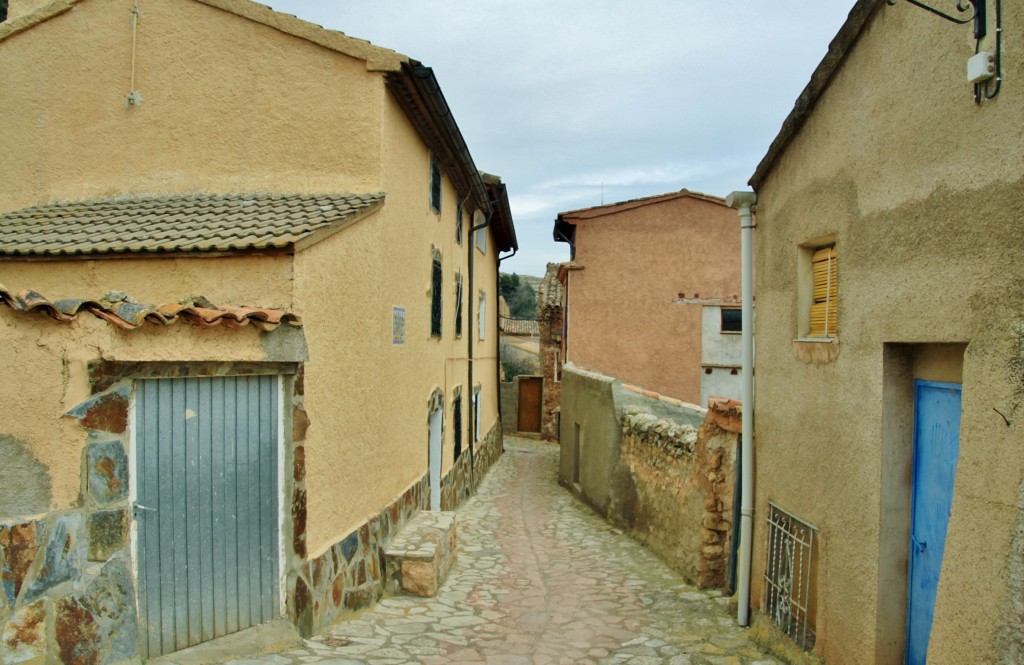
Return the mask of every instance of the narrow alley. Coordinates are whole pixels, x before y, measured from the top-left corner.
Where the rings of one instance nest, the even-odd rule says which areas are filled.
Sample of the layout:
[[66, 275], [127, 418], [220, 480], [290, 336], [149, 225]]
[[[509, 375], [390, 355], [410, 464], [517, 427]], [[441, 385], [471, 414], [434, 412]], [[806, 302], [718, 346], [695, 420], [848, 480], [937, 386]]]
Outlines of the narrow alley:
[[348, 616], [313, 639], [258, 654], [215, 656], [216, 642], [158, 660], [163, 665], [221, 661], [231, 665], [274, 665], [371, 663], [375, 665], [473, 663], [501, 664], [614, 663], [692, 665], [769, 665], [779, 662], [759, 652], [729, 614], [725, 597], [689, 586], [656, 556], [611, 527], [557, 484], [557, 446], [506, 436], [504, 454], [481, 485], [480, 490], [458, 513], [459, 557], [437, 598], [388, 597], [372, 609]]

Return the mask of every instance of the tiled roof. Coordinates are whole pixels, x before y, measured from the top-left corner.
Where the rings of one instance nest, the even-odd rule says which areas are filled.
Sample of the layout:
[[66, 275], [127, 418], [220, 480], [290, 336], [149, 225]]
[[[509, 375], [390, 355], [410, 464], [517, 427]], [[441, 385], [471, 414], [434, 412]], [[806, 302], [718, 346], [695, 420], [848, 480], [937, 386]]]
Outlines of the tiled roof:
[[548, 316], [552, 309], [563, 306], [563, 301], [564, 287], [558, 278], [559, 269], [562, 264], [556, 263], [548, 263], [546, 267], [546, 272], [538, 290], [537, 301], [537, 307], [538, 315], [542, 317]]
[[301, 326], [299, 316], [277, 309], [249, 307], [217, 306], [201, 298], [194, 299], [189, 302], [160, 305], [151, 305], [139, 303], [122, 292], [110, 292], [100, 299], [65, 299], [51, 301], [36, 291], [24, 290], [14, 294], [0, 284], [0, 303], [20, 312], [44, 314], [60, 322], [70, 322], [83, 313], [89, 313], [122, 329], [134, 330], [146, 322], [159, 325], [171, 325], [181, 320], [197, 326], [210, 327], [222, 325], [233, 328], [251, 325], [266, 331], [272, 330], [283, 324]]
[[507, 335], [520, 336], [539, 336], [539, 325], [537, 321], [532, 319], [523, 319], [501, 318], [500, 323], [502, 332]]
[[0, 256], [45, 255], [49, 256], [124, 253], [226, 251], [291, 247], [304, 241], [312, 242], [370, 213], [383, 203], [384, 193], [372, 194], [289, 195], [275, 194], [165, 196], [161, 197], [121, 197], [114, 199], [46, 204], [0, 215]]
[[725, 206], [724, 198], [682, 188], [680, 191], [610, 203], [558, 213], [558, 219], [585, 219], [603, 216], [624, 210], [681, 198], [689, 198], [701, 200]]

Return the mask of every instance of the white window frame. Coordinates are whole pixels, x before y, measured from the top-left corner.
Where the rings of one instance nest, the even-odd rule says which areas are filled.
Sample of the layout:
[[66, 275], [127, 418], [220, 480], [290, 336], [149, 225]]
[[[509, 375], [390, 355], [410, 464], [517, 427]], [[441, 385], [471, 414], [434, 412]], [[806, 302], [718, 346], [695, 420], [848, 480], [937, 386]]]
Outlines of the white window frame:
[[476, 247], [480, 252], [486, 254], [487, 250], [487, 233], [490, 226], [485, 226], [479, 229], [475, 233], [475, 239], [474, 239]]
[[474, 419], [475, 430], [474, 437], [475, 442], [481, 442], [481, 386], [479, 386], [474, 387], [473, 397]]
[[478, 306], [478, 339], [483, 342], [486, 338], [486, 324], [487, 320], [486, 313], [486, 293], [483, 289], [479, 291]]

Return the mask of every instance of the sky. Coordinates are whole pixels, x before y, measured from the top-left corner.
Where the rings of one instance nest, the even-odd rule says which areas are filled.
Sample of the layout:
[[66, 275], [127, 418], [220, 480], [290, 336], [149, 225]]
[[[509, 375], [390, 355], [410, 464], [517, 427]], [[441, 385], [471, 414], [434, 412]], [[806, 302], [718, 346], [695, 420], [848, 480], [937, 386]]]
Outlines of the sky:
[[721, 196], [748, 187], [747, 182], [854, 4], [854, 0], [423, 0], [267, 0], [272, 8], [399, 52], [432, 68], [478, 169], [501, 176], [507, 187], [520, 251], [500, 266], [503, 272], [542, 276], [546, 263], [569, 260], [568, 246], [551, 239], [557, 213], [685, 189]]

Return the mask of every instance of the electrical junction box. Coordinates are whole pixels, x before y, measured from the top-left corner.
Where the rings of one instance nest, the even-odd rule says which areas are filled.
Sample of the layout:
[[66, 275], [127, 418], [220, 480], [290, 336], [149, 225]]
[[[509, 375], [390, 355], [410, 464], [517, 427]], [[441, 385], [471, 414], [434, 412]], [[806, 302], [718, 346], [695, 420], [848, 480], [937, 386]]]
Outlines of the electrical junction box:
[[995, 74], [995, 57], [992, 51], [981, 51], [968, 59], [967, 66], [967, 74], [968, 82], [974, 84], [982, 82], [992, 78]]

